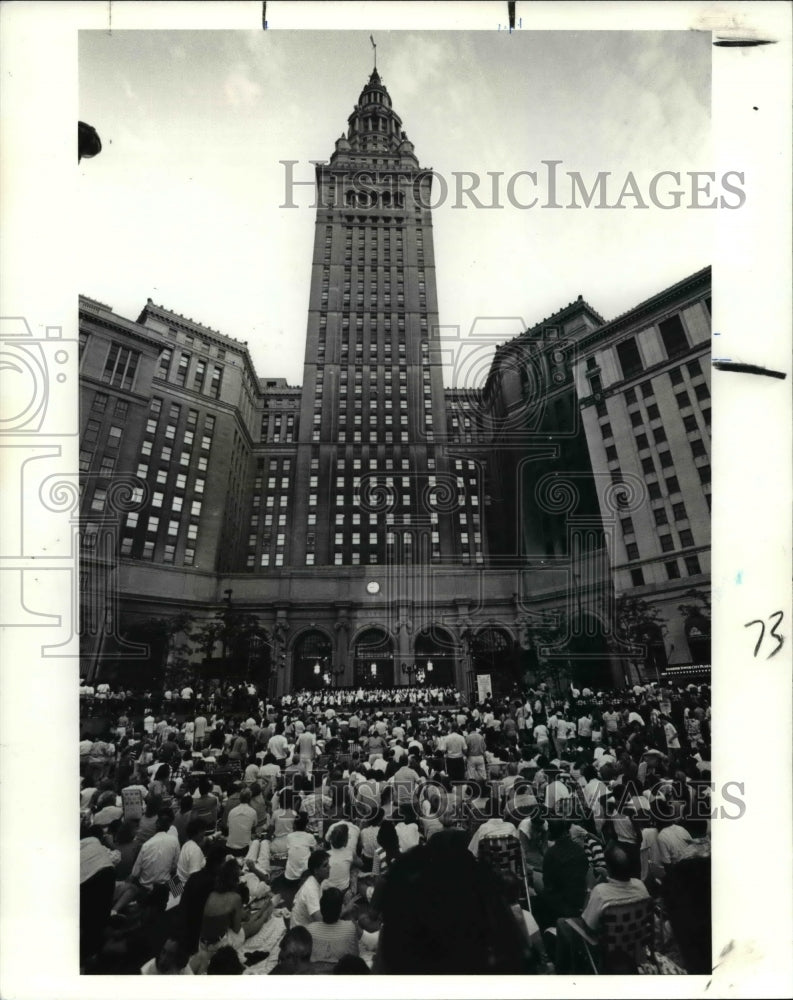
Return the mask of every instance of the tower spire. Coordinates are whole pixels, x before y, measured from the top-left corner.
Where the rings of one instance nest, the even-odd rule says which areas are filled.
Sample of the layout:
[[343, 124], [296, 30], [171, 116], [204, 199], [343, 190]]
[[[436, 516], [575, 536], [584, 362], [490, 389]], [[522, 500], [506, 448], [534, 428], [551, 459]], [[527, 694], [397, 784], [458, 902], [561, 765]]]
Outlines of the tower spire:
[[373, 69], [375, 74], [377, 72], [376, 59], [376, 44], [374, 40], [372, 35], [370, 33], [370, 39], [374, 52], [374, 65]]

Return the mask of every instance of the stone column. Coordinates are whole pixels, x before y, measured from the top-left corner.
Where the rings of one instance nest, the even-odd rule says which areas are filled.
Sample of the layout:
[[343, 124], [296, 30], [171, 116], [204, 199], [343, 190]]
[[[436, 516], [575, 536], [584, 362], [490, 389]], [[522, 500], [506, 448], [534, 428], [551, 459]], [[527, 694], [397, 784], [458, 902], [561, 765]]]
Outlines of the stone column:
[[344, 665], [344, 671], [337, 681], [339, 686], [352, 686], [354, 683], [352, 659], [350, 655], [349, 636], [351, 625], [346, 608], [338, 609], [337, 619], [334, 624], [335, 640], [334, 660], [333, 667], [338, 669], [339, 665]]

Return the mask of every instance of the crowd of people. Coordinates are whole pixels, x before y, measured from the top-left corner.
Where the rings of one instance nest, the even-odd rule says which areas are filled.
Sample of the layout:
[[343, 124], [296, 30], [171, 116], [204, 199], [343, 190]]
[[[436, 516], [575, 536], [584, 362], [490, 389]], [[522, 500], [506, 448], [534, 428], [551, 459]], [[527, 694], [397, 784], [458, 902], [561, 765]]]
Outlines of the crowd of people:
[[[233, 712], [258, 708], [260, 699], [259, 688], [252, 682], [196, 682], [164, 689], [161, 693], [148, 690], [141, 692], [104, 682], [94, 685], [82, 680], [78, 691], [83, 714], [97, 713], [106, 714], [118, 710], [120, 703], [129, 709], [141, 712], [154, 711], [188, 712], [198, 705], [211, 712]], [[429, 684], [419, 686], [384, 687], [371, 685], [349, 688], [325, 686], [284, 695], [278, 702], [285, 708], [305, 709], [334, 707], [342, 709], [356, 704], [384, 708], [400, 707], [406, 705], [438, 705], [459, 703], [463, 700], [460, 692], [454, 687]]]
[[[710, 694], [707, 686], [667, 687], [650, 684], [613, 693], [574, 688], [555, 698], [544, 686], [468, 702], [453, 688], [299, 691], [268, 701], [252, 684], [228, 690], [165, 692], [161, 697], [117, 698], [113, 690], [80, 692], [84, 727], [80, 744], [81, 889], [80, 956], [82, 972], [98, 974], [558, 974], [586, 972], [598, 944], [604, 910], [618, 902], [652, 900], [655, 945], [662, 971], [710, 971]], [[634, 960], [612, 971], [637, 971]]]

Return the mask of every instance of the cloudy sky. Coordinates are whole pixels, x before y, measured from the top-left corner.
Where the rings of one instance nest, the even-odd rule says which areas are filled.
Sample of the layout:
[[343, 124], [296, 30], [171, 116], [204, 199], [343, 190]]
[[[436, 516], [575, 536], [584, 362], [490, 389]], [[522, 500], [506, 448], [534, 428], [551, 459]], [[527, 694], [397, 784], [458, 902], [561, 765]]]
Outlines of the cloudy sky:
[[[154, 301], [247, 342], [259, 373], [301, 382], [314, 215], [310, 188], [297, 188], [295, 209], [283, 209], [285, 176], [280, 160], [297, 160], [295, 179], [312, 179], [311, 159], [328, 159], [372, 67], [368, 32], [259, 31], [83, 31], [79, 43], [79, 114], [102, 135], [103, 153], [80, 164], [80, 211], [100, 225], [85, 227], [79, 258], [80, 289], [133, 319], [150, 295]], [[497, 328], [510, 335], [543, 318], [581, 294], [608, 319], [711, 261], [712, 211], [636, 209], [628, 198], [624, 210], [515, 208], [502, 196], [503, 209], [455, 208], [453, 172], [536, 171], [543, 177], [542, 160], [561, 160], [560, 171], [579, 171], [589, 187], [599, 171], [611, 172], [608, 201], [615, 202], [629, 170], [645, 192], [653, 173], [714, 169], [710, 145], [710, 36], [703, 32], [391, 32], [377, 34], [378, 67], [421, 163], [448, 179], [450, 196], [434, 213], [440, 322], [467, 332], [477, 317], [507, 317]], [[527, 179], [515, 188], [520, 199], [531, 200]]]

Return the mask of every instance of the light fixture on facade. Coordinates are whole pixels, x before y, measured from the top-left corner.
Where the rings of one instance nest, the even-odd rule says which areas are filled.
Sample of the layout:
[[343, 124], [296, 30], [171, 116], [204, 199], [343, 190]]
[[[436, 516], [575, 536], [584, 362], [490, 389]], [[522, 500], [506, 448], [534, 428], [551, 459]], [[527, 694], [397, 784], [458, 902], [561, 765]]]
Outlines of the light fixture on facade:
[[321, 666], [319, 661], [317, 660], [314, 665], [313, 670], [314, 673], [317, 677], [321, 672]]
[[432, 661], [428, 659], [426, 666], [426, 667], [428, 673], [432, 673], [434, 666]]
[[370, 666], [370, 672], [373, 678], [377, 676], [377, 667], [376, 663], [372, 662]]

